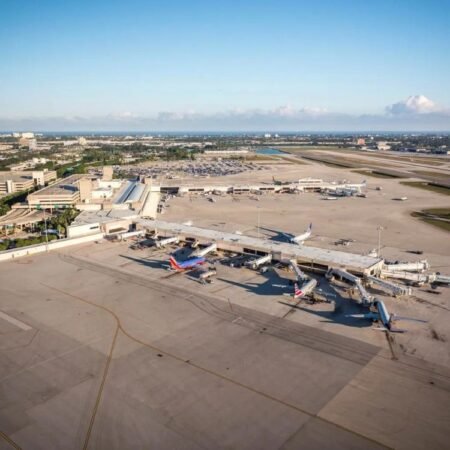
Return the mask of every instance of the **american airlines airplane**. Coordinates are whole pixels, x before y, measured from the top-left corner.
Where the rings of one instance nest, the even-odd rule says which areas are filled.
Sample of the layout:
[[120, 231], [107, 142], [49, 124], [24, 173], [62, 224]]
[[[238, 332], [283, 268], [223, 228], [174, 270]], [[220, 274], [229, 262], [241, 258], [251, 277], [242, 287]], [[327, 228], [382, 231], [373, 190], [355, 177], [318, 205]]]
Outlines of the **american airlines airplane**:
[[193, 257], [181, 262], [178, 262], [172, 255], [169, 260], [170, 265], [171, 269], [178, 271], [182, 271], [194, 268], [205, 263], [206, 259], [203, 257]]
[[296, 299], [300, 299], [307, 296], [311, 294], [317, 285], [317, 281], [315, 279], [311, 278], [301, 285], [300, 289], [297, 283], [294, 284], [294, 293], [293, 298]]
[[373, 329], [377, 330], [393, 332], [400, 333], [406, 332], [407, 330], [395, 328], [392, 323], [398, 320], [403, 320], [421, 322], [427, 322], [423, 320], [397, 316], [397, 315], [389, 313], [383, 301], [379, 300], [376, 300], [372, 303], [376, 310], [376, 312], [370, 312], [366, 314], [356, 314], [348, 315], [347, 317], [361, 318], [366, 319], [376, 320], [383, 324], [379, 327]]
[[282, 233], [284, 236], [288, 238], [291, 243], [295, 243], [296, 244], [301, 245], [311, 236], [312, 232], [312, 222], [307, 229], [303, 234], [296, 236], [286, 233]]

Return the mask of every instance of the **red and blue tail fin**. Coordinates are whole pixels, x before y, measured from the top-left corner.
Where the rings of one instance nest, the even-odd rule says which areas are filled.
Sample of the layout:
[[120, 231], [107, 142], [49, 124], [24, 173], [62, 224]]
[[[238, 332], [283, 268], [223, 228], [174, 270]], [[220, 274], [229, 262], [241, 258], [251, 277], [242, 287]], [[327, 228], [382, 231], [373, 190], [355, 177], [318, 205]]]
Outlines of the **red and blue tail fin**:
[[177, 261], [176, 260], [172, 255], [169, 260], [170, 265], [172, 269], [176, 270], [180, 270], [181, 268]]

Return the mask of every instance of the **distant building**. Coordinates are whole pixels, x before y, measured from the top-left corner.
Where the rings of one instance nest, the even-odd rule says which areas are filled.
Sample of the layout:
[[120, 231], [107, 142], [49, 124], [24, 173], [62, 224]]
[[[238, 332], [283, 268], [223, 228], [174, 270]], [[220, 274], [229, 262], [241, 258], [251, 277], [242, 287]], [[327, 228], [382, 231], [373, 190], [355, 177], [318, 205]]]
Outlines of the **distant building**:
[[91, 179], [87, 178], [84, 178], [79, 180], [78, 185], [80, 196], [80, 198], [79, 198], [81, 202], [89, 201], [91, 199], [92, 195], [92, 183]]
[[82, 146], [86, 146], [87, 145], [87, 141], [86, 138], [83, 137], [79, 137], [77, 141], [78, 141], [78, 144]]
[[380, 141], [376, 143], [377, 149], [381, 151], [386, 151], [391, 149], [391, 146], [385, 141]]
[[28, 169], [34, 168], [36, 165], [48, 163], [50, 160], [46, 158], [41, 158], [33, 157], [32, 159], [16, 164], [8, 166], [11, 170], [12, 171], [22, 171]]
[[64, 147], [72, 146], [77, 145], [79, 144], [78, 140], [74, 140], [74, 139], [72, 140], [66, 140], [62, 141]]
[[269, 138], [267, 139], [271, 138], [271, 134], [270, 133], [266, 133], [265, 135], [264, 133], [264, 138]]
[[37, 150], [37, 140], [33, 138], [28, 140], [28, 149], [32, 151]]
[[364, 138], [358, 138], [356, 142], [356, 145], [360, 146], [364, 146], [366, 143]]
[[103, 169], [103, 174], [102, 179], [105, 181], [111, 181], [113, 178], [113, 167], [111, 166], [104, 166]]
[[43, 170], [45, 171], [21, 172], [0, 172], [0, 196], [12, 194], [17, 192], [30, 190], [36, 187], [45, 185], [56, 179], [57, 175], [55, 171]]

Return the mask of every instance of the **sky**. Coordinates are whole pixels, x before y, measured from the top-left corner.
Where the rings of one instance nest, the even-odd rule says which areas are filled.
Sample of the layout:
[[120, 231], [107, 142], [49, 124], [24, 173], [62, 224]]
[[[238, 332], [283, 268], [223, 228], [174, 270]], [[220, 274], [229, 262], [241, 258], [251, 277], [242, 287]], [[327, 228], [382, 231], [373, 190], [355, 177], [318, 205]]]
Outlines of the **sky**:
[[221, 131], [277, 130], [281, 131], [422, 130], [450, 131], [450, 0], [306, 1], [302, 0], [180, 1], [126, 0], [0, 0], [0, 130], [109, 131]]

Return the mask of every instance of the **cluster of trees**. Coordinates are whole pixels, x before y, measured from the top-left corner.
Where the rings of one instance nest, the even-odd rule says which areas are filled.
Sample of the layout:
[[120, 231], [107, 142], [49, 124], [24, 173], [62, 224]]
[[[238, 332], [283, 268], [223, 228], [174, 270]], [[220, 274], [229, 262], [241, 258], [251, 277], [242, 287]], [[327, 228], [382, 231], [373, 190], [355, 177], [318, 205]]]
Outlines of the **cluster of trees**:
[[0, 199], [0, 216], [4, 215], [9, 211], [10, 211], [12, 205], [18, 202], [23, 202], [26, 198], [29, 193], [29, 191], [21, 191], [16, 193], [5, 196], [1, 198]]
[[[57, 231], [61, 235], [67, 236], [67, 228], [73, 221], [80, 212], [72, 208], [68, 208], [60, 212], [47, 219], [47, 229], [53, 229]], [[45, 222], [40, 222], [36, 227], [41, 231], [45, 231]]]
[[67, 229], [68, 227], [79, 213], [78, 211], [72, 208], [68, 208], [50, 217], [46, 222], [44, 221], [40, 222], [33, 227], [33, 231], [39, 233], [39, 235], [25, 238], [7, 238], [0, 241], [0, 251], [13, 248], [18, 248], [50, 241], [58, 238], [57, 234], [51, 234], [47, 233], [47, 238], [44, 234], [49, 230], [56, 230], [60, 236], [67, 236]]
[[[135, 143], [129, 146], [115, 146], [105, 145], [100, 148], [88, 148], [84, 150], [81, 161], [76, 163], [70, 163], [59, 166], [51, 161], [36, 166], [35, 170], [49, 169], [50, 170], [57, 170], [58, 177], [66, 176], [75, 173], [86, 173], [88, 166], [119, 165], [123, 164], [123, 154], [126, 153], [132, 154], [136, 159], [136, 163], [159, 159], [172, 160], [178, 160], [195, 159], [195, 155], [202, 151], [197, 149], [189, 149], [178, 147], [163, 149], [159, 147], [151, 147], [139, 143]], [[8, 166], [29, 160], [31, 156], [47, 158], [51, 158], [57, 152], [63, 151], [59, 146], [53, 146], [50, 150], [31, 153], [25, 150], [10, 156], [5, 159], [0, 161], [0, 170], [10, 170]]]
[[36, 236], [25, 238], [8, 239], [0, 240], [0, 251], [9, 249], [20, 248], [32, 245], [39, 244], [46, 242], [52, 240], [57, 239], [57, 236], [53, 235], [48, 235], [47, 238], [44, 236]]
[[193, 151], [189, 151], [184, 148], [173, 148], [169, 149], [165, 149], [165, 159], [170, 160], [183, 160], [190, 159], [194, 160], [195, 156]]
[[[54, 154], [60, 152], [61, 148], [54, 145], [50, 150], [32, 151], [28, 151], [27, 149], [23, 149], [16, 153], [10, 154], [6, 152], [4, 153], [5, 159], [0, 160], [0, 171], [7, 171], [11, 169], [8, 166], [26, 161], [33, 157], [44, 158], [50, 158], [54, 156]], [[36, 169], [40, 170], [40, 168], [46, 168], [53, 169], [53, 163], [47, 163], [47, 164], [36, 166]], [[19, 149], [18, 144], [14, 144], [15, 149]]]

